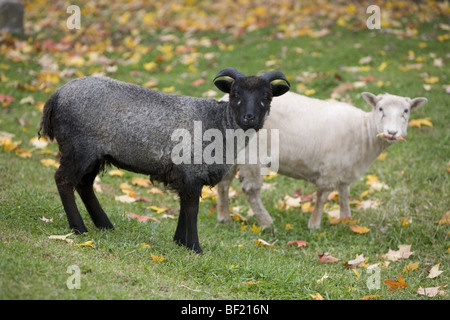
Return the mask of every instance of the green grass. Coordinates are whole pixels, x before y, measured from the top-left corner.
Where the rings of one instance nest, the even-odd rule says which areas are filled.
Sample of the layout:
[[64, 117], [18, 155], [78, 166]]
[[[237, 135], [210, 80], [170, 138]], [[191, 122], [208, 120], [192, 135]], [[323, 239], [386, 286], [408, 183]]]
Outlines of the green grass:
[[[177, 31], [174, 48], [190, 39], [211, 39], [211, 46], [193, 45], [199, 54], [194, 63], [196, 72], [181, 62], [183, 53], [179, 53], [152, 72], [144, 71], [142, 64], [158, 58], [159, 33], [141, 33], [141, 44], [154, 48], [142, 56], [139, 63], [126, 65], [117, 60], [117, 71], [109, 76], [142, 85], [151, 78], [158, 79], [158, 89], [174, 86], [174, 93], [198, 96], [211, 89], [222, 95], [213, 87], [212, 80], [217, 71], [230, 65], [248, 75], [276, 68], [290, 77], [293, 92], [306, 76], [305, 88], [315, 90], [314, 97], [327, 99], [339, 83], [354, 82], [371, 75], [375, 78], [364, 87], [352, 90], [341, 97], [368, 111], [360, 96], [360, 92], [389, 93], [412, 97], [425, 96], [430, 102], [411, 115], [413, 119], [430, 117], [434, 127], [408, 128], [407, 144], [401, 142], [387, 150], [386, 160], [374, 162], [366, 174], [374, 174], [391, 188], [368, 195], [370, 199], [379, 199], [379, 207], [365, 210], [352, 208], [353, 216], [371, 230], [365, 234], [355, 234], [345, 224], [331, 225], [324, 216], [321, 230], [309, 231], [306, 226], [310, 215], [297, 209], [280, 210], [277, 206], [279, 200], [300, 186], [306, 194], [314, 191], [314, 185], [280, 176], [266, 182], [277, 183], [273, 189], [263, 191], [263, 201], [275, 221], [272, 228], [256, 232], [250, 230], [257, 221], [251, 216], [246, 224], [235, 221], [231, 224], [218, 224], [214, 210], [215, 200], [208, 197], [201, 202], [198, 226], [203, 255], [196, 255], [172, 242], [177, 221], [163, 218], [145, 207], [152, 205], [169, 208], [169, 214], [178, 216], [178, 202], [170, 192], [160, 195], [148, 194], [146, 188], [132, 186], [139, 195], [151, 198], [152, 203], [138, 202], [126, 204], [114, 200], [114, 195], [121, 195], [120, 184], [140, 175], [127, 173], [122, 177], [100, 175], [103, 192], [97, 195], [115, 227], [112, 231], [96, 230], [80, 200], [77, 204], [89, 230], [87, 234], [71, 237], [77, 244], [92, 240], [96, 248], [75, 246], [62, 241], [49, 239], [49, 235], [63, 235], [70, 232], [53, 178], [55, 168], [42, 166], [40, 159], [55, 158], [57, 144], [49, 144], [50, 155], [33, 150], [31, 159], [20, 158], [12, 151], [0, 151], [0, 299], [254, 299], [312, 299], [310, 294], [320, 293], [325, 299], [359, 299], [368, 295], [381, 295], [380, 299], [448, 299], [448, 295], [426, 298], [415, 293], [419, 287], [434, 287], [449, 284], [449, 225], [436, 223], [449, 208], [449, 160], [448, 95], [441, 85], [448, 84], [449, 68], [433, 66], [434, 57], [446, 59], [448, 42], [439, 42], [436, 37], [444, 32], [437, 25], [448, 21], [436, 16], [433, 21], [420, 24], [418, 37], [404, 38], [381, 30], [353, 29], [333, 26], [330, 34], [320, 38], [305, 36], [294, 38], [277, 38], [274, 28], [264, 27], [235, 36], [216, 32], [206, 32], [187, 35]], [[60, 71], [65, 68], [62, 55], [32, 50], [30, 58], [20, 61], [4, 60], [1, 72], [8, 80], [0, 83], [0, 94], [13, 96], [15, 101], [0, 109], [0, 131], [16, 134], [13, 141], [22, 141], [20, 147], [32, 149], [29, 140], [37, 135], [41, 112], [33, 105], [19, 102], [31, 94], [36, 102], [44, 102], [55, 89], [77, 75], [62, 77], [47, 89], [25, 90], [16, 84], [32, 84], [40, 67], [37, 60], [48, 53], [60, 64]], [[358, 268], [359, 278], [343, 264], [361, 254], [368, 258], [367, 264], [383, 263], [382, 255], [405, 244], [412, 244], [413, 256], [381, 267], [379, 288], [370, 290], [367, 285], [371, 275], [365, 268]], [[68, 278], [67, 267], [77, 264], [81, 271], [81, 289], [69, 290], [66, 284]], [[409, 50], [423, 59], [421, 70], [400, 71], [399, 66], [418, 62], [408, 60]], [[383, 280], [397, 278], [400, 273], [408, 284], [407, 288], [389, 291]], [[141, 223], [126, 217], [126, 212], [157, 217], [162, 223]], [[359, 66], [358, 60], [371, 55], [368, 71], [346, 72], [342, 66]], [[231, 186], [239, 192], [232, 200], [232, 206], [248, 207], [237, 180]], [[367, 187], [363, 178], [352, 185], [351, 197], [356, 200]], [[328, 252], [341, 261], [331, 264], [320, 263], [315, 253]], [[75, 68], [85, 75], [104, 69], [101, 65], [86, 65]], [[435, 279], [427, 278], [430, 268], [438, 263], [444, 272]], [[429, 91], [424, 90], [422, 77], [439, 76]], [[109, 59], [120, 59], [127, 49], [102, 52]], [[29, 43], [42, 42], [47, 35], [42, 31], [33, 38], [23, 38]], [[291, 239], [308, 241], [307, 247], [285, 246]], [[403, 273], [403, 268], [410, 262], [420, 262], [417, 270]], [[277, 248], [259, 247], [254, 243], [260, 237]], [[151, 254], [165, 257], [161, 264], [152, 260]], [[194, 87], [191, 82], [202, 77], [206, 82]], [[402, 227], [400, 218], [412, 219], [408, 226]], [[388, 65], [382, 72], [377, 69], [384, 61]], [[275, 65], [266, 67], [267, 60], [275, 60]], [[47, 223], [39, 220], [43, 216], [54, 221]], [[163, 68], [171, 65], [173, 70], [164, 73]], [[140, 243], [148, 243], [151, 248], [141, 248]], [[222, 44], [234, 47], [224, 51]], [[207, 58], [207, 53], [214, 53], [214, 58]], [[310, 80], [304, 71], [314, 75]], [[260, 282], [253, 284], [243, 284], [247, 281]], [[286, 230], [286, 223], [293, 228]]]

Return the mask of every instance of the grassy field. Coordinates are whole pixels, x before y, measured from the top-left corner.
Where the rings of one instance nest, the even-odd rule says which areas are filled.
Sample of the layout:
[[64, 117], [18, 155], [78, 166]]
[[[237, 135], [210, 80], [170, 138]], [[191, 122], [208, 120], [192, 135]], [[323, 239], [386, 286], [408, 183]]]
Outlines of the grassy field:
[[[175, 2], [171, 5], [147, 8], [140, 1], [123, 4], [101, 1], [94, 7], [90, 4], [81, 4], [81, 30], [66, 29], [66, 3], [62, 1], [36, 1], [26, 5], [27, 37], [0, 36], [0, 299], [278, 299], [282, 300], [327, 299], [448, 299], [449, 267], [449, 221], [441, 218], [450, 210], [449, 89], [449, 42], [448, 7], [441, 3], [408, 8], [408, 2], [379, 1], [382, 12], [381, 30], [365, 28], [367, 3], [334, 5], [324, 0], [319, 8], [306, 2], [300, 6], [285, 0], [275, 12], [242, 0], [240, 11], [232, 1], [221, 1], [217, 8], [208, 2]], [[73, 78], [94, 74], [103, 75], [168, 92], [195, 96], [222, 97], [211, 82], [218, 70], [230, 65], [249, 75], [276, 69], [286, 73], [292, 85], [291, 90], [317, 98], [347, 101], [367, 111], [371, 110], [361, 97], [361, 92], [388, 93], [411, 97], [424, 96], [429, 102], [410, 116], [415, 120], [430, 117], [428, 125], [408, 128], [407, 143], [400, 142], [388, 149], [384, 160], [375, 161], [364, 176], [351, 186], [352, 212], [357, 224], [371, 229], [365, 234], [354, 233], [345, 223], [331, 224], [324, 213], [321, 230], [308, 231], [309, 213], [301, 208], [281, 209], [280, 202], [300, 187], [304, 195], [314, 193], [314, 185], [280, 176], [266, 179], [263, 200], [275, 223], [271, 228], [260, 230], [254, 217], [221, 225], [216, 219], [214, 196], [207, 192], [202, 200], [199, 215], [199, 236], [204, 254], [196, 255], [172, 242], [179, 208], [176, 196], [159, 185], [141, 186], [136, 178], [149, 178], [124, 171], [122, 176], [110, 175], [113, 166], [100, 175], [98, 198], [115, 226], [115, 230], [103, 231], [95, 229], [81, 201], [77, 202], [89, 230], [87, 234], [67, 236], [74, 243], [48, 238], [53, 235], [65, 235], [70, 232], [53, 178], [57, 161], [57, 144], [40, 145], [34, 144], [44, 103], [53, 91]], [[236, 178], [233, 184], [232, 206], [245, 218], [248, 206]], [[390, 262], [387, 252], [411, 244], [412, 256]], [[388, 187], [360, 197], [369, 187], [366, 183], [368, 175], [374, 175]], [[126, 204], [115, 199], [131, 188], [131, 196], [150, 199]], [[73, 274], [67, 270], [71, 266], [78, 267], [80, 289], [69, 289]], [[435, 287], [444, 293], [431, 297], [419, 294], [417, 289]], [[350, 270], [344, 264], [362, 254], [366, 261]], [[385, 280], [399, 280], [400, 275], [407, 285], [391, 290]], [[326, 253], [340, 260], [333, 263], [321, 263], [316, 255]], [[142, 222], [128, 216], [129, 212], [159, 220]], [[307, 246], [286, 245], [293, 240], [307, 241]], [[359, 207], [368, 200], [376, 201], [379, 206]], [[330, 199], [326, 210], [331, 211], [338, 201]], [[229, 10], [225, 16], [216, 11], [229, 4]], [[260, 238], [273, 246], [260, 246], [254, 242]], [[160, 214], [155, 210], [159, 208], [168, 209]], [[434, 274], [436, 264], [442, 273]]]

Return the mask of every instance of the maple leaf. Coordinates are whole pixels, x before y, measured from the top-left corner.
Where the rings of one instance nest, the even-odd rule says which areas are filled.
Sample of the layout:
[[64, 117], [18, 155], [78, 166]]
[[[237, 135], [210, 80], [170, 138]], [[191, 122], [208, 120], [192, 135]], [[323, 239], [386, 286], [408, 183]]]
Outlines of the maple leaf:
[[433, 127], [433, 125], [431, 121], [431, 117], [425, 117], [427, 118], [420, 119], [410, 120], [408, 124], [408, 126], [412, 127], [416, 127], [421, 128], [422, 125], [426, 126]]
[[408, 284], [406, 283], [404, 278], [400, 275], [399, 275], [397, 279], [398, 280], [384, 280], [385, 284], [388, 286], [390, 291], [393, 291], [399, 289], [408, 287]]
[[291, 240], [293, 241], [288, 241], [286, 245], [289, 245], [295, 243], [297, 244], [297, 248], [304, 246], [305, 246], [309, 243], [308, 242], [301, 240]]
[[318, 293], [314, 294], [310, 294], [311, 297], [316, 300], [324, 300], [324, 298], [319, 294], [321, 293]]
[[140, 222], [144, 222], [151, 221], [160, 223], [161, 222], [157, 219], [156, 218], [147, 216], [139, 215], [130, 212], [126, 212], [126, 215], [132, 218], [136, 219]]
[[143, 187], [150, 187], [151, 183], [152, 182], [148, 179], [144, 178], [136, 177], [137, 178], [133, 178], [131, 182], [133, 185], [137, 185]]
[[354, 225], [350, 225], [349, 227], [353, 232], [361, 234], [364, 234], [370, 231], [370, 229], [364, 226]]
[[158, 256], [151, 254], [151, 257], [153, 261], [159, 263], [163, 261], [164, 259], [163, 255], [159, 256]]
[[388, 260], [392, 261], [396, 261], [400, 259], [405, 259], [409, 258], [410, 255], [414, 254], [414, 252], [411, 252], [411, 245], [402, 245], [404, 246], [399, 246], [399, 250], [395, 251], [389, 248], [389, 250], [387, 254], [385, 255], [387, 259]]
[[430, 271], [428, 276], [426, 277], [429, 278], [435, 278], [437, 277], [442, 273], [444, 272], [440, 270], [439, 269], [440, 264], [437, 264], [433, 266]]
[[364, 254], [362, 254], [358, 256], [354, 259], [352, 260], [350, 260], [344, 263], [345, 266], [349, 268], [354, 268], [358, 266], [360, 264], [365, 262]]
[[114, 169], [116, 170], [111, 170], [107, 173], [111, 176], [120, 176], [120, 177], [124, 175], [124, 172], [120, 170]]
[[407, 273], [410, 271], [416, 270], [418, 268], [419, 262], [414, 262], [416, 263], [410, 262], [409, 262], [407, 266], [405, 266], [402, 272], [406, 274]]
[[437, 295], [437, 294], [442, 295], [446, 294], [445, 293], [445, 291], [440, 289], [447, 286], [448, 285], [440, 285], [442, 286], [434, 287], [425, 288], [419, 287], [420, 288], [416, 291], [420, 295], [424, 295], [429, 297], [433, 297]]
[[340, 260], [340, 259], [334, 257], [325, 252], [326, 253], [320, 254], [319, 255], [316, 251], [316, 254], [319, 260], [319, 262], [324, 263], [334, 263]]
[[168, 208], [163, 208], [156, 206], [150, 206], [146, 208], [149, 209], [150, 209], [154, 211], [158, 214], [160, 214], [168, 210]]
[[256, 244], [260, 246], [266, 246], [271, 248], [276, 249], [275, 246], [269, 243], [262, 239], [259, 239], [255, 241], [255, 245]]

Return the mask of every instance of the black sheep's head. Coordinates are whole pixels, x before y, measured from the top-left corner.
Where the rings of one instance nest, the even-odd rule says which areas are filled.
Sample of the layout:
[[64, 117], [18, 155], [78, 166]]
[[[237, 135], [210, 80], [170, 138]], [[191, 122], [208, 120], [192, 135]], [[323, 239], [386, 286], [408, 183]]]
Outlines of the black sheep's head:
[[[278, 71], [271, 71], [261, 76], [245, 76], [240, 72], [232, 68], [225, 68], [218, 73], [214, 80], [214, 84], [222, 91], [229, 94], [229, 102], [233, 112], [236, 123], [244, 130], [251, 129], [260, 130], [263, 126], [264, 122], [270, 111], [270, 104], [273, 96], [279, 96], [285, 93], [290, 89], [290, 85], [284, 74]], [[287, 84], [281, 83], [271, 83], [276, 80], [282, 80]], [[217, 79], [225, 76], [229, 77], [233, 80]]]

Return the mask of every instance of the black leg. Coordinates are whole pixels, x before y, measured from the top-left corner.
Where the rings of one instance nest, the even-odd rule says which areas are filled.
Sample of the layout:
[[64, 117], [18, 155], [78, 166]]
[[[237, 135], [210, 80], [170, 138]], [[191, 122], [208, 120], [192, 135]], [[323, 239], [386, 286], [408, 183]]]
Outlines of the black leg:
[[55, 174], [55, 180], [60, 196], [68, 221], [70, 227], [75, 233], [80, 234], [88, 231], [87, 230], [81, 216], [76, 205], [74, 193], [74, 188], [65, 178], [64, 169], [61, 165]]
[[102, 229], [113, 229], [114, 227], [108, 218], [106, 214], [102, 208], [94, 192], [93, 187], [94, 180], [96, 176], [97, 172], [96, 170], [84, 176], [80, 183], [75, 187], [80, 196], [96, 227]]
[[180, 196], [180, 214], [177, 227], [174, 238], [174, 241], [181, 245], [183, 245], [197, 253], [201, 254], [202, 250], [199, 243], [197, 227], [197, 219], [199, 207], [199, 197], [186, 197]]

